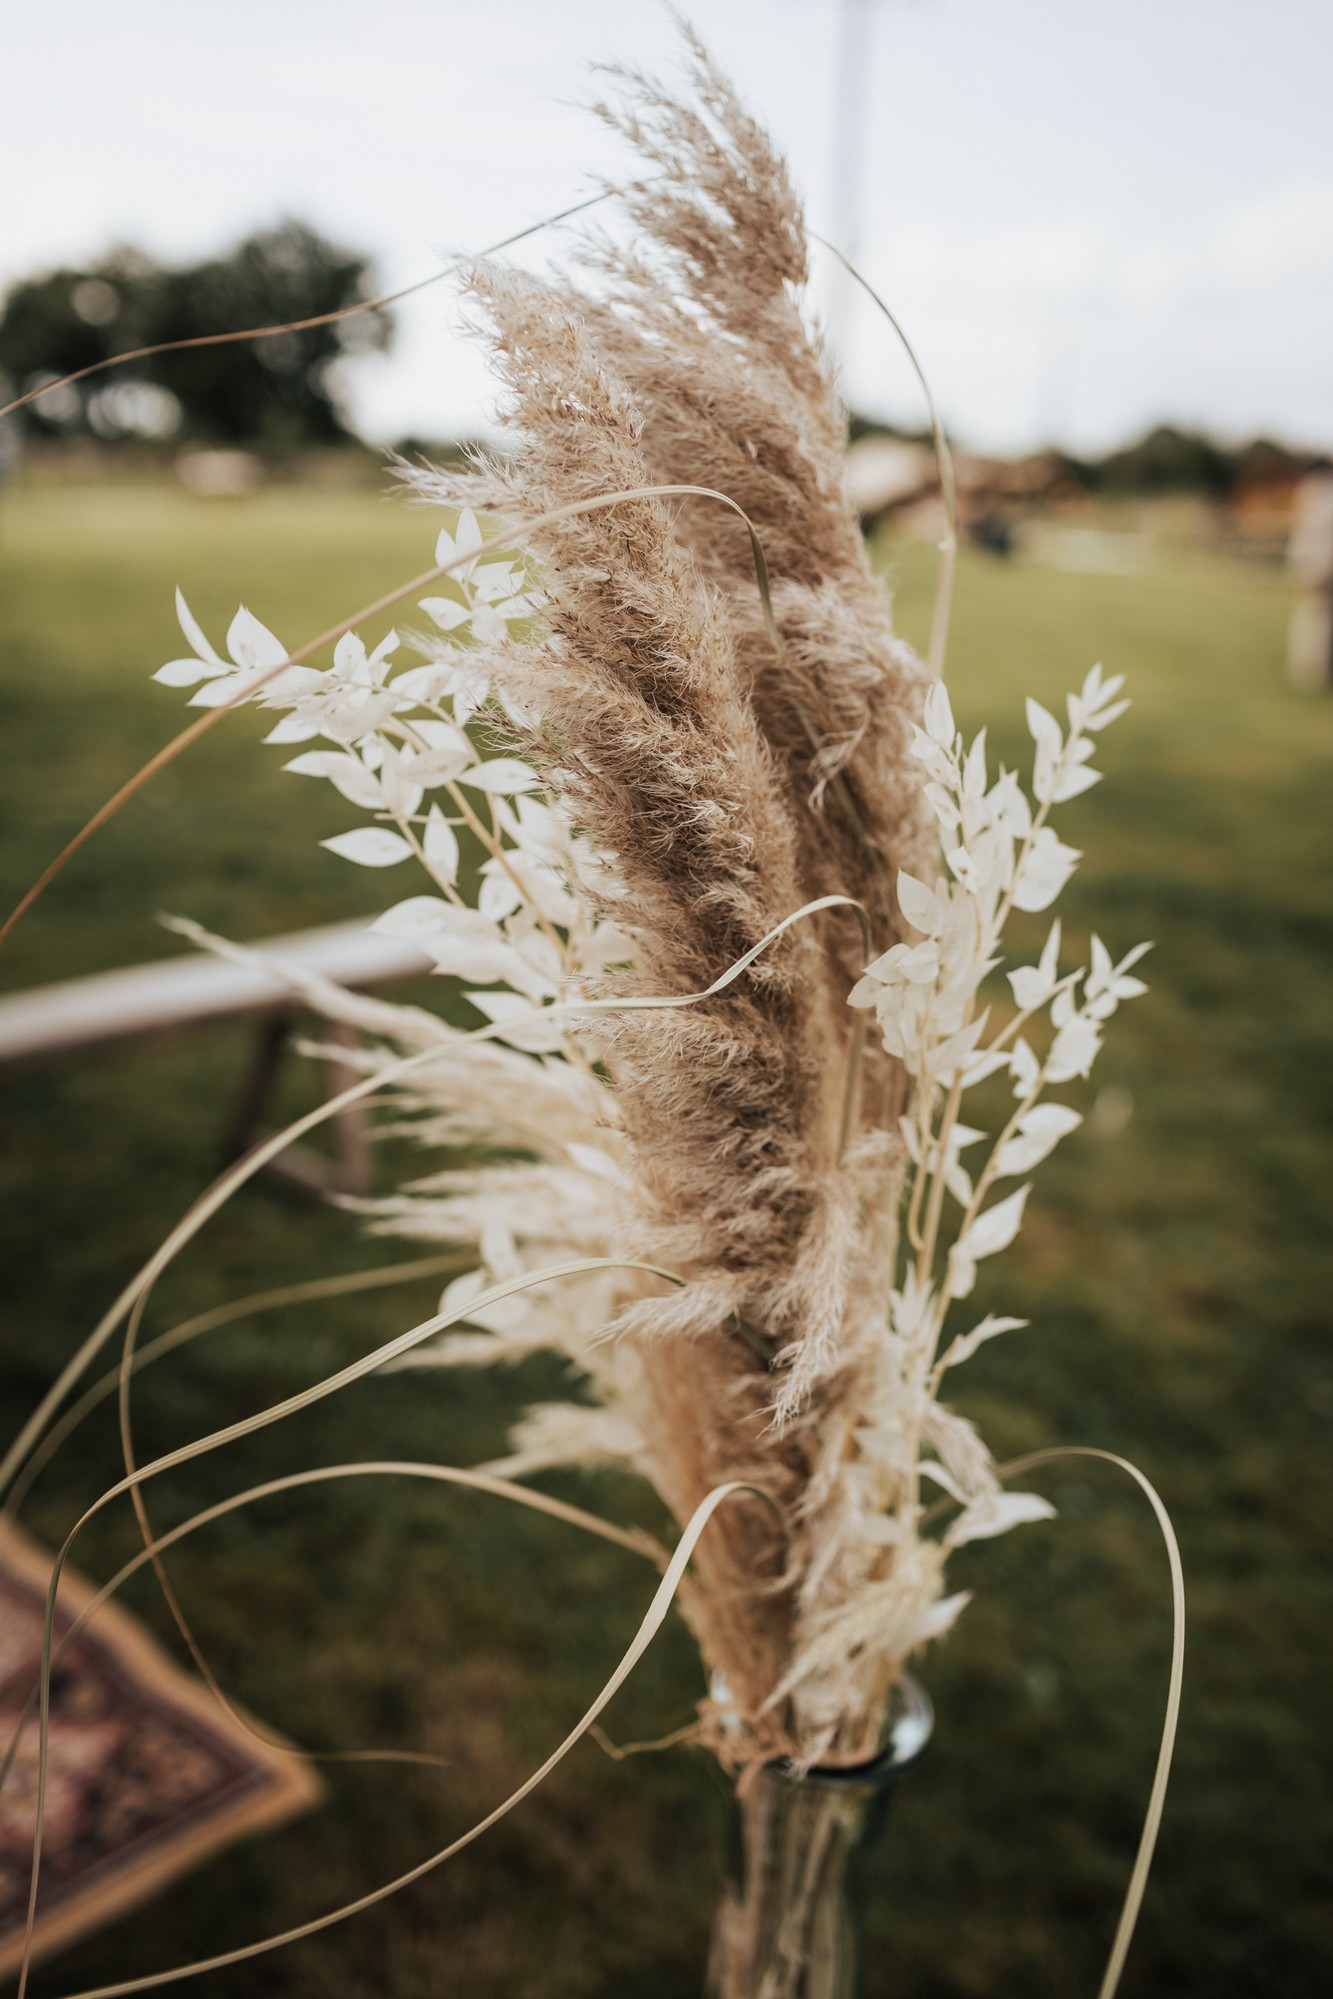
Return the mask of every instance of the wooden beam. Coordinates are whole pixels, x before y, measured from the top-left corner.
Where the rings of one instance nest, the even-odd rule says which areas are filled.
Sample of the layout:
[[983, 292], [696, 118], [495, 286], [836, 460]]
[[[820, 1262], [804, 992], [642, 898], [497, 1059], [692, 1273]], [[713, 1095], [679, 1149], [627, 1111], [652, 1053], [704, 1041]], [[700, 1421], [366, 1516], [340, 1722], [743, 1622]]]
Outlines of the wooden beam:
[[59, 1060], [100, 1048], [234, 1019], [284, 1013], [294, 1004], [294, 984], [281, 976], [284, 964], [357, 991], [388, 985], [430, 973], [430, 960], [413, 944], [371, 931], [363, 920], [269, 938], [254, 946], [271, 962], [271, 968], [238, 963], [206, 952], [190, 954], [0, 997], [0, 1070]]

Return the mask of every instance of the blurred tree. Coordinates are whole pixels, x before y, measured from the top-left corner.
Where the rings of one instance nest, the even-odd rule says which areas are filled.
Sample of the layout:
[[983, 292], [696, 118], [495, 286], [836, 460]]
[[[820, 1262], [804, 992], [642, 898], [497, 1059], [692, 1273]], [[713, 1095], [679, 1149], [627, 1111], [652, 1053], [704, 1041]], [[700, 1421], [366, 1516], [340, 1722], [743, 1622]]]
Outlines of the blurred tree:
[[[290, 221], [246, 239], [230, 254], [195, 265], [168, 269], [130, 248], [118, 250], [93, 267], [61, 270], [19, 283], [8, 292], [0, 312], [0, 366], [23, 391], [141, 346], [312, 318], [371, 297], [369, 260], [332, 244], [304, 224]], [[272, 452], [343, 441], [352, 435], [339, 402], [336, 364], [348, 354], [387, 347], [393, 322], [382, 310], [297, 333], [147, 357], [81, 383], [54, 388], [23, 412], [28, 432], [39, 435], [179, 436], [217, 444], [246, 445]]]
[[[154, 378], [179, 400], [189, 433], [223, 443], [254, 443], [276, 449], [342, 440], [350, 434], [339, 406], [335, 364], [347, 354], [386, 347], [392, 334], [389, 315], [377, 311], [302, 332], [282, 332], [257, 342], [201, 348], [156, 357]], [[367, 259], [333, 246], [304, 225], [290, 222], [246, 240], [229, 256], [189, 268], [164, 273], [157, 288], [156, 340], [175, 340], [319, 316], [370, 297]]]
[[[161, 272], [151, 260], [135, 251], [119, 249], [93, 269], [64, 268], [14, 285], [4, 299], [0, 325], [0, 364], [20, 394], [152, 340], [151, 303]], [[97, 395], [114, 380], [121, 385], [144, 382], [144, 364], [131, 364], [111, 378], [54, 389], [22, 413], [23, 428], [36, 435], [60, 435], [89, 429]]]
[[1135, 442], [1094, 461], [1059, 453], [1054, 455], [1067, 476], [1087, 490], [1112, 494], [1196, 491], [1225, 501], [1249, 486], [1295, 480], [1316, 462], [1311, 452], [1259, 438], [1233, 448], [1206, 435], [1160, 424]]
[[1232, 462], [1227, 452], [1206, 436], [1160, 424], [1135, 443], [1108, 455], [1098, 464], [1099, 483], [1105, 490], [1144, 491], [1176, 490], [1227, 493], [1232, 482]]

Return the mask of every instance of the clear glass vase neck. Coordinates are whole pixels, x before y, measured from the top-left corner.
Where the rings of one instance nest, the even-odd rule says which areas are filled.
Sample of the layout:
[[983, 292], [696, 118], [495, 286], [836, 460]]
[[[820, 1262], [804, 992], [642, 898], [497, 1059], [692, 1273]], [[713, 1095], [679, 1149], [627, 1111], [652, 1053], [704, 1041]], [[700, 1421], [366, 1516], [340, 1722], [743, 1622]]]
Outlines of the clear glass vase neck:
[[709, 1999], [856, 1999], [861, 1915], [872, 1881], [870, 1863], [896, 1785], [929, 1740], [933, 1719], [928, 1697], [907, 1675], [897, 1687], [879, 1754], [857, 1765], [820, 1765], [803, 1772], [785, 1760], [764, 1766], [738, 1787], [732, 1801], [727, 1883], [715, 1924], [706, 1990]]

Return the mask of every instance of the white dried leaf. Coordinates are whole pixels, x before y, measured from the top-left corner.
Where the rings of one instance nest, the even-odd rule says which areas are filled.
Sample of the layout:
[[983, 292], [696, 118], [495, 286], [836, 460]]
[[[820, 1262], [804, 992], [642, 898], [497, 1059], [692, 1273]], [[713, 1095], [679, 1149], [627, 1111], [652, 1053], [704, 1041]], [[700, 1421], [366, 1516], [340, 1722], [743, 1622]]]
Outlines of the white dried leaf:
[[402, 836], [385, 828], [363, 827], [326, 839], [321, 844], [342, 858], [362, 866], [381, 868], [394, 865], [412, 856], [412, 848]]
[[1018, 1119], [1016, 1135], [1000, 1149], [994, 1169], [997, 1177], [1012, 1177], [1030, 1172], [1050, 1154], [1058, 1143], [1082, 1123], [1082, 1114], [1068, 1106], [1057, 1104], [1035, 1105]]
[[1020, 867], [1014, 891], [1014, 905], [1022, 911], [1033, 912], [1047, 908], [1061, 892], [1081, 857], [1080, 851], [1062, 843], [1050, 827], [1044, 826], [1037, 833]]
[[1014, 1240], [1021, 1226], [1025, 1206], [1030, 1188], [1026, 1186], [980, 1213], [959, 1243], [973, 1259], [977, 1260], [1000, 1252]]
[[961, 1072], [964, 1086], [970, 1088], [1010, 1065], [1011, 1055], [1008, 1049], [992, 1050], [981, 1051], [965, 1064]]
[[897, 891], [899, 904], [905, 918], [914, 927], [928, 937], [938, 936], [944, 925], [944, 912], [939, 897], [926, 884], [901, 869], [897, 877]]
[[1102, 773], [1084, 764], [1070, 764], [1065, 768], [1056, 782], [1052, 794], [1052, 802], [1058, 804], [1070, 800], [1091, 788], [1101, 781]]
[[1007, 1331], [1025, 1328], [1030, 1322], [1024, 1319], [988, 1313], [970, 1332], [957, 1338], [949, 1348], [944, 1358], [944, 1366], [949, 1367], [960, 1365], [972, 1356], [983, 1343]]
[[188, 659], [179, 659], [168, 662], [152, 675], [153, 680], [161, 684], [174, 687], [193, 687], [201, 681], [227, 674], [230, 670], [221, 662], [193, 657]]
[[480, 790], [505, 796], [540, 789], [541, 781], [532, 768], [518, 758], [502, 757], [484, 762], [461, 774], [458, 781]]
[[934, 744], [947, 753], [952, 750], [956, 734], [956, 728], [947, 689], [943, 681], [937, 679], [929, 689], [924, 706], [924, 721], [926, 733]]
[[1097, 1021], [1085, 1013], [1080, 1013], [1060, 1028], [1054, 1040], [1046, 1065], [1046, 1074], [1049, 1081], [1056, 1083], [1087, 1077], [1101, 1045], [1101, 1034]]
[[382, 809], [385, 802], [381, 786], [359, 757], [346, 752], [313, 752], [304, 753], [283, 766], [288, 772], [326, 778], [349, 801], [370, 810]]
[[447, 931], [451, 907], [442, 897], [422, 894], [406, 899], [379, 915], [370, 926], [374, 930], [392, 936], [406, 938], [426, 946], [429, 940]]
[[1046, 1500], [1037, 1494], [1016, 1494], [1000, 1491], [986, 1494], [971, 1503], [952, 1525], [945, 1536], [946, 1545], [956, 1547], [974, 1540], [998, 1536], [1016, 1526], [1055, 1517], [1055, 1508]]
[[459, 845], [453, 828], [437, 806], [432, 806], [427, 818], [422, 839], [423, 852], [428, 863], [438, 878], [452, 884], [457, 878], [459, 862]]
[[294, 713], [283, 717], [264, 737], [265, 744], [285, 745], [310, 740], [321, 734], [318, 722], [313, 719], [305, 719], [299, 714]]
[[183, 633], [201, 659], [222, 666], [223, 662], [204, 634], [201, 627], [190, 610], [181, 590], [178, 586], [175, 592], [175, 605], [178, 619]]
[[962, 789], [964, 797], [974, 804], [984, 796], [987, 784], [985, 750], [986, 731], [983, 727], [976, 737], [965, 761], [962, 774]]
[[233, 619], [227, 635], [228, 651], [238, 667], [253, 669], [268, 669], [281, 664], [287, 659], [287, 650], [271, 631], [270, 631], [242, 605]]
[[439, 700], [449, 693], [452, 669], [433, 664], [409, 669], [397, 675], [390, 685], [395, 696], [423, 702]]
[[547, 1020], [542, 1017], [550, 1009], [534, 1008], [529, 1000], [515, 993], [500, 991], [468, 991], [464, 996], [500, 1029], [499, 1038], [511, 1046], [530, 1052], [554, 1052], [563, 1049], [569, 1024], [562, 1019]]

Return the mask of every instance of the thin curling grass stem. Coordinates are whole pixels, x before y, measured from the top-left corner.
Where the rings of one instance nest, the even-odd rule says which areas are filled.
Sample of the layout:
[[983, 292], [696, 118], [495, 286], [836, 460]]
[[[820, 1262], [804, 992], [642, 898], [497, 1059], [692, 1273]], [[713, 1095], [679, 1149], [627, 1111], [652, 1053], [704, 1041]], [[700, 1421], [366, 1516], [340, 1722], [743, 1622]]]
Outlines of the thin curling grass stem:
[[[130, 1488], [131, 1501], [145, 1551], [149, 1553], [153, 1571], [166, 1607], [202, 1680], [224, 1711], [251, 1737], [271, 1747], [283, 1747], [278, 1738], [249, 1721], [227, 1695], [197, 1639], [158, 1551], [142, 1488], [137, 1483]], [[130, 1395], [138, 1334], [151, 1294], [147, 1289], [140, 1296], [128, 1318], [118, 1378], [118, 1421], [125, 1475], [132, 1476], [136, 1468], [131, 1419]]]
[[387, 1077], [404, 1074], [440, 1056], [442, 1047], [432, 1047], [400, 1059], [384, 1070], [353, 1085], [258, 1146], [217, 1179], [193, 1205], [111, 1307], [61, 1373], [0, 1462], [0, 1490], [5, 1490], [67, 1393], [114, 1332], [144, 1290], [149, 1289], [178, 1252], [245, 1182], [305, 1133], [373, 1093]]
[[[141, 1486], [133, 1485], [130, 1495], [142, 1538], [166, 1606], [204, 1684], [235, 1725], [268, 1748], [300, 1756], [302, 1760], [336, 1763], [370, 1761], [406, 1760], [443, 1767], [447, 1759], [409, 1751], [402, 1757], [372, 1749], [333, 1752], [324, 1756], [312, 1756], [309, 1752], [295, 1751], [278, 1736], [256, 1724], [230, 1699], [201, 1647], [166, 1570], [161, 1553], [157, 1549]], [[137, 1357], [137, 1335], [151, 1294], [145, 1290], [130, 1313], [117, 1381], [119, 1425], [125, 1473], [131, 1476], [136, 1469], [130, 1417], [130, 1390]]]
[[[502, 1802], [452, 1842], [391, 1881], [330, 1912], [256, 1943], [158, 1974], [85, 1991], [70, 1999], [111, 1999], [242, 1962], [315, 1934], [376, 1904], [430, 1872], [482, 1836], [532, 1793], [590, 1729], [637, 1665], [666, 1618], [695, 1549], [710, 1520], [724, 1502], [745, 1493], [771, 1503], [770, 1497], [744, 1481], [730, 1481], [711, 1490], [696, 1508], [681, 1535], [652, 1600], [630, 1644], [588, 1708], [554, 1751]], [[344, 1478], [394, 1474], [471, 1487], [586, 1527], [593, 1519], [531, 1490], [488, 1475], [439, 1466], [384, 1461], [340, 1466], [294, 1474], [259, 1486], [205, 1510], [172, 1530], [134, 1558], [89, 1608], [89, 1615], [110, 1592], [148, 1560], [205, 1524], [258, 1500], [287, 1491]], [[37, 1817], [24, 1953], [17, 1999], [26, 1999], [39, 1878], [45, 1799], [53, 1622], [60, 1572], [79, 1527], [75, 1528], [57, 1560], [48, 1596], [43, 1641]]]
[[[457, 1268], [458, 1256], [455, 1252], [364, 1271], [306, 1281], [258, 1293], [213, 1308], [180, 1323], [133, 1353], [131, 1369], [136, 1376], [160, 1358], [201, 1336], [242, 1319], [290, 1306], [408, 1283], [422, 1277], [442, 1275]], [[116, 1391], [121, 1369], [117, 1365], [104, 1374], [51, 1426], [15, 1477], [0, 1509], [0, 1518], [14, 1518], [32, 1486], [63, 1443], [92, 1411]]]
[[[625, 1530], [599, 1516], [489, 1472], [436, 1467], [437, 1474], [447, 1482], [477, 1485], [481, 1489], [522, 1495], [522, 1502], [583, 1529], [665, 1569], [669, 1559], [667, 1550], [643, 1530]], [[180, 1536], [178, 1528], [159, 1540], [151, 1539], [92, 1600], [51, 1653], [50, 1666], [54, 1667], [110, 1594]], [[101, 1497], [87, 1509], [67, 1538], [53, 1573], [51, 1605], [54, 1611], [60, 1573], [81, 1531], [113, 1498], [121, 1495], [131, 1483], [141, 1483], [164, 1466], [152, 1463]], [[17, 1720], [0, 1763], [0, 1793], [8, 1779], [21, 1737], [41, 1697], [40, 1678]], [[218, 1445], [213, 1436], [185, 1448], [184, 1462], [207, 1454]], [[308, 1480], [316, 1474], [294, 1475]], [[261, 1425], [270, 1412], [261, 1412]]]
[[617, 1744], [596, 1723], [590, 1728], [589, 1735], [612, 1761], [619, 1762], [637, 1755], [656, 1753], [702, 1739], [702, 1728], [699, 1720], [694, 1720], [660, 1737], [649, 1740]]
[[492, 256], [545, 230], [593, 209], [622, 191], [610, 186], [577, 203], [542, 218], [475, 253], [453, 256], [437, 271], [397, 291], [306, 318], [273, 325], [198, 336], [148, 345], [100, 360], [25, 393], [0, 408], [0, 421], [53, 390], [70, 385], [125, 364], [163, 354], [213, 346], [249, 342], [283, 334], [312, 330], [390, 306], [430, 288], [467, 265]]
[[1171, 1663], [1163, 1726], [1149, 1801], [1131, 1875], [1104, 1975], [1098, 1991], [1098, 1999], [1115, 1999], [1137, 1922], [1158, 1836], [1177, 1736], [1183, 1684], [1186, 1608], [1183, 1566], [1178, 1540], [1165, 1503], [1148, 1477], [1129, 1460], [1095, 1446], [1066, 1446], [1040, 1450], [1013, 1460], [998, 1468], [1005, 1482], [1039, 1466], [1076, 1458], [1099, 1460], [1116, 1466], [1135, 1482], [1153, 1509], [1166, 1549], [1170, 1570], [1173, 1628]]
[[837, 246], [814, 230], [808, 231], [811, 238], [829, 252], [877, 307], [897, 337], [916, 376], [926, 401], [946, 520], [946, 535], [940, 547], [941, 561], [934, 606], [927, 662], [937, 677], [942, 673], [947, 647], [955, 577], [959, 522], [952, 454], [939, 414], [929, 380], [901, 323], [880, 294]]
[[[130, 1471], [85, 1511], [64, 1543], [54, 1568], [47, 1610], [44, 1676], [41, 1685], [43, 1729], [38, 1795], [38, 1830], [35, 1854], [39, 1856], [49, 1700], [49, 1640], [61, 1572], [76, 1539], [86, 1525], [118, 1497], [135, 1491], [150, 1479], [272, 1425], [356, 1382], [435, 1332], [446, 1330], [473, 1310], [559, 1278], [601, 1268], [642, 1268], [664, 1277], [671, 1274], [615, 1259], [584, 1259], [574, 1264], [524, 1274], [450, 1311], [444, 1312], [308, 1389], [243, 1420], [179, 1448], [142, 1467]], [[580, 1524], [631, 1551], [666, 1561], [666, 1552], [641, 1532], [628, 1533], [596, 1517], [566, 1506], [561, 1517], [579, 1516]], [[30, 1707], [19, 1722], [0, 1767], [0, 1790], [7, 1778]], [[156, 1559], [156, 1543], [151, 1540], [134, 1565]], [[166, 1595], [175, 1615], [175, 1602], [168, 1587]], [[145, 1517], [140, 1513], [140, 1526], [147, 1532]], [[547, 1511], [560, 1502], [543, 1502]], [[529, 1503], [544, 1496], [528, 1494]], [[208, 1674], [215, 1692], [225, 1699]]]

